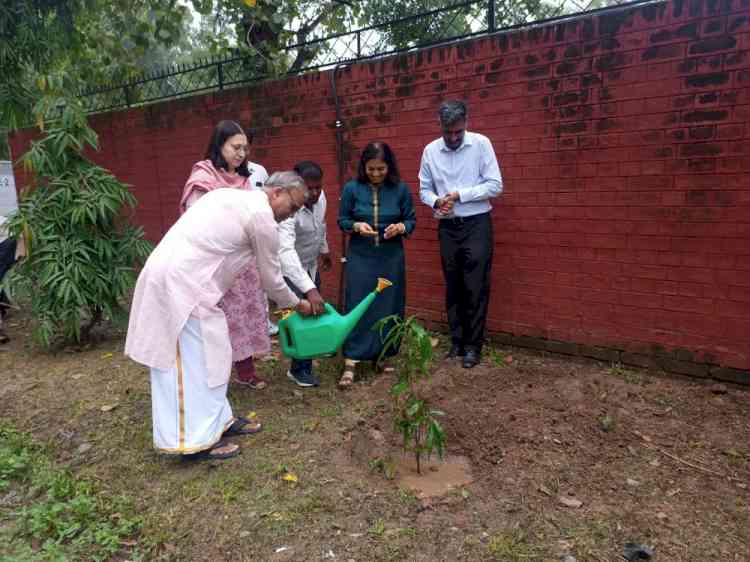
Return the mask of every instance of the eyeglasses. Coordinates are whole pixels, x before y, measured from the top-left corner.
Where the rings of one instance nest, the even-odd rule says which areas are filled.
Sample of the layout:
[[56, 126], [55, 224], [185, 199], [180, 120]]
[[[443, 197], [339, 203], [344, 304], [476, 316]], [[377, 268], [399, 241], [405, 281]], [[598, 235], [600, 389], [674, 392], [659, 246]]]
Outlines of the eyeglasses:
[[241, 152], [245, 154], [249, 154], [249, 147], [248, 147], [244, 145], [230, 145], [230, 147], [233, 151], [238, 153]]

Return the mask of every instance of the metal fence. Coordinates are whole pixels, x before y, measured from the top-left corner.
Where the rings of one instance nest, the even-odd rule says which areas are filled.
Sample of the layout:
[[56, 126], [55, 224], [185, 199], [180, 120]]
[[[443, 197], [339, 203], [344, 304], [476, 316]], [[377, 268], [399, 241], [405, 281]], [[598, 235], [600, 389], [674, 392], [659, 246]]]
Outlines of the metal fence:
[[[639, 0], [628, 2], [617, 0], [557, 0], [556, 4], [544, 0], [470, 0], [349, 31], [311, 39], [284, 47], [283, 51], [290, 63], [289, 75], [389, 55], [484, 34], [553, 22], [587, 13], [619, 9], [638, 4], [657, 3], [661, 0]], [[267, 78], [266, 61], [262, 54], [244, 54], [202, 60], [190, 65], [180, 65], [147, 74], [125, 83], [92, 88], [80, 93], [88, 112], [100, 112], [141, 105], [203, 92], [221, 90]]]

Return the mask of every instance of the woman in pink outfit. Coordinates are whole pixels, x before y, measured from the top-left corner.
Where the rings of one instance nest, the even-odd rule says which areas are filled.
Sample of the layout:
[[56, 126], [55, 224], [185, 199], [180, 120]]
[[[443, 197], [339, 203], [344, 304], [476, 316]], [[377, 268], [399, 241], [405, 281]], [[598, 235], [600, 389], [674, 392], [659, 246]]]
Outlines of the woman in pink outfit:
[[[246, 267], [218, 304], [226, 316], [232, 349], [232, 357], [237, 375], [234, 382], [259, 390], [266, 388], [266, 382], [256, 374], [253, 357], [270, 352], [270, 342], [267, 325], [266, 296], [261, 288], [256, 264], [253, 259]], [[233, 121], [226, 120], [220, 122], [214, 129], [206, 152], [205, 159], [196, 163], [184, 188], [180, 204], [181, 215], [204, 194], [215, 189], [228, 187], [244, 190], [252, 190], [247, 163], [249, 147], [248, 140], [241, 126]]]

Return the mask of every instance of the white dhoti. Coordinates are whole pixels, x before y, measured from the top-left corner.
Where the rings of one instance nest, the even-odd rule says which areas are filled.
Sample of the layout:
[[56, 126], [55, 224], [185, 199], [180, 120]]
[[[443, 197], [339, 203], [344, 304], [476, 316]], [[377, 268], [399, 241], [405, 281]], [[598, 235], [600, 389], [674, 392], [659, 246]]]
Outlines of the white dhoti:
[[209, 388], [203, 338], [201, 334], [201, 322], [197, 317], [190, 316], [179, 336], [176, 364], [168, 370], [151, 368], [151, 388], [154, 446], [161, 452], [172, 454], [188, 454], [208, 449], [215, 445], [234, 420], [232, 410], [227, 398], [228, 384]]

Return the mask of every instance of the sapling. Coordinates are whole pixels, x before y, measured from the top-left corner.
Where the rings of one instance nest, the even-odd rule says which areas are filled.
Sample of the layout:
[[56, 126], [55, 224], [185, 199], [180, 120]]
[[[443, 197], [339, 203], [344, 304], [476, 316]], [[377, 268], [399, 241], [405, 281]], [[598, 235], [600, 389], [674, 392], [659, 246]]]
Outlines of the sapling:
[[378, 322], [374, 328], [379, 330], [382, 338], [386, 328], [388, 331], [384, 338], [384, 345], [379, 361], [383, 358], [387, 352], [400, 349], [398, 360], [397, 379], [391, 388], [391, 393], [395, 429], [402, 435], [404, 452], [414, 452], [418, 474], [421, 474], [421, 461], [423, 453], [429, 457], [434, 451], [442, 459], [445, 447], [445, 433], [437, 419], [443, 412], [432, 408], [428, 400], [423, 393], [423, 386], [419, 384], [430, 378], [429, 364], [433, 356], [433, 348], [429, 332], [418, 321], [414, 315], [404, 319], [396, 315], [391, 315]]

